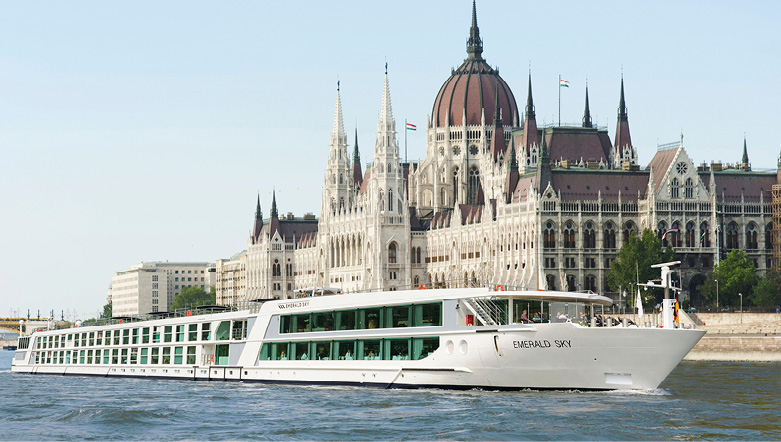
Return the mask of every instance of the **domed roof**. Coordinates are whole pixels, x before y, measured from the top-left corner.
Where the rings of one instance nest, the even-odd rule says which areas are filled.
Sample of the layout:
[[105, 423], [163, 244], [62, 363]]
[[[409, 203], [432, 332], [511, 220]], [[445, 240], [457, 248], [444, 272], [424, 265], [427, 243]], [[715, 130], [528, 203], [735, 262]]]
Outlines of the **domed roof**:
[[462, 126], [465, 114], [467, 125], [479, 125], [484, 112], [487, 124], [491, 124], [496, 108], [496, 98], [497, 94], [502, 118], [502, 125], [513, 126], [518, 113], [515, 98], [509, 86], [499, 75], [498, 71], [490, 67], [482, 57], [482, 40], [479, 35], [476, 16], [476, 9], [473, 2], [472, 24], [467, 45], [468, 58], [455, 70], [442, 86], [434, 102], [432, 113], [433, 125], [441, 127], [448, 125]]

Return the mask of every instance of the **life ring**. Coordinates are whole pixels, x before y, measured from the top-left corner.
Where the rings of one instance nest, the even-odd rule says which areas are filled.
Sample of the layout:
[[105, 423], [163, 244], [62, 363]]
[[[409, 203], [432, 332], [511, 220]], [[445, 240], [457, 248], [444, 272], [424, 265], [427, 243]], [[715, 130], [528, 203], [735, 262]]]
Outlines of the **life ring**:
[[503, 286], [501, 285], [497, 285], [496, 290], [497, 291], [503, 291], [505, 290]]
[[189, 309], [186, 313], [186, 316], [189, 316], [187, 317], [191, 316], [191, 312]]
[[426, 288], [425, 284], [423, 284], [421, 283], [418, 287], [419, 290], [425, 290]]
[[119, 324], [122, 324], [123, 322], [123, 321], [121, 318], [119, 321]]
[[211, 354], [210, 360], [213, 365], [215, 359], [213, 354], [212, 356]]

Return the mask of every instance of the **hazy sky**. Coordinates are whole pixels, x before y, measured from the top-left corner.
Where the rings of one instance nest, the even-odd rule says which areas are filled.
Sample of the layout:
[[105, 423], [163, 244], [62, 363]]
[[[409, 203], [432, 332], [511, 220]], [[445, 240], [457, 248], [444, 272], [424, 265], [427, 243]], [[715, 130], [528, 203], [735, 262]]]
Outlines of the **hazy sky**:
[[[440, 86], [463, 60], [471, 16], [470, 0], [411, 2], [272, 2], [138, 1], [126, 3], [97, 1], [0, 2], [0, 317], [17, 310], [72, 312], [86, 319], [102, 308], [113, 272], [147, 261], [214, 261], [245, 249], [259, 191], [265, 215], [269, 214], [272, 188], [276, 188], [280, 213], [320, 213], [321, 190], [332, 123], [337, 76], [341, 82], [345, 123], [350, 145], [357, 124], [362, 161], [371, 161], [387, 57], [394, 114], [402, 141], [404, 118], [422, 128]], [[754, 169], [775, 169], [781, 145], [781, 59], [779, 55], [781, 2], [687, 1], [504, 2], [481, 0], [477, 6], [485, 58], [512, 87], [520, 109], [526, 101], [527, 74], [531, 66], [538, 125], [557, 121], [558, 74], [572, 85], [562, 92], [562, 122], [581, 122], [587, 78], [592, 116], [613, 138], [622, 69], [632, 138], [644, 166], [651, 160], [658, 143], [677, 141], [683, 131], [687, 150], [695, 161], [740, 161], [744, 134]], [[409, 136], [409, 159], [424, 157], [423, 130]]]

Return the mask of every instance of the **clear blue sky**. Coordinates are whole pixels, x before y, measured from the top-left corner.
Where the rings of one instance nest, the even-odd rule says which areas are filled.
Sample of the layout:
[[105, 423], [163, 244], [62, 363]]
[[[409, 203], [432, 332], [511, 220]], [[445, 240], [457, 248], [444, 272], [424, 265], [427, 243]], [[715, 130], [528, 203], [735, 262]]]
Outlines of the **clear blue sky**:
[[[215, 261], [245, 248], [259, 191], [266, 216], [269, 212], [272, 188], [276, 188], [280, 212], [318, 213], [332, 121], [337, 75], [341, 82], [345, 121], [351, 146], [356, 123], [363, 161], [371, 161], [386, 57], [399, 135], [405, 118], [422, 128], [441, 84], [464, 59], [472, 6], [470, 0], [419, 2], [220, 2], [186, 1], [152, 2], [55, 1], [0, 2], [0, 317], [14, 310], [66, 310], [86, 319], [102, 308], [112, 273], [143, 261]], [[781, 145], [781, 58], [779, 54], [781, 2], [688, 1], [506, 2], [479, 0], [478, 17], [486, 58], [512, 87], [520, 107], [526, 100], [527, 73], [531, 64], [538, 123], [556, 121], [558, 75], [572, 83], [562, 94], [562, 121], [579, 122], [583, 112], [584, 84], [588, 77], [592, 116], [613, 135], [622, 68], [632, 137], [643, 165], [650, 161], [658, 143], [677, 141], [683, 131], [686, 147], [695, 162], [718, 160], [733, 163], [741, 158], [744, 132], [754, 168], [775, 168]], [[424, 157], [423, 131], [409, 136], [409, 159]]]

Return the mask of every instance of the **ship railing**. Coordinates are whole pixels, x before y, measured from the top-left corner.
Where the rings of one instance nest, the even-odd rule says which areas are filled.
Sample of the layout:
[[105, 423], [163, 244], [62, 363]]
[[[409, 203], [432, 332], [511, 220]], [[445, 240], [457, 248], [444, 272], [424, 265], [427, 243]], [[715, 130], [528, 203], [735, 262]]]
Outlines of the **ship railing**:
[[467, 307], [477, 318], [477, 319], [485, 325], [500, 325], [506, 323], [507, 314], [505, 305], [492, 298], [480, 297], [475, 297], [473, 298], [465, 298], [464, 302]]

